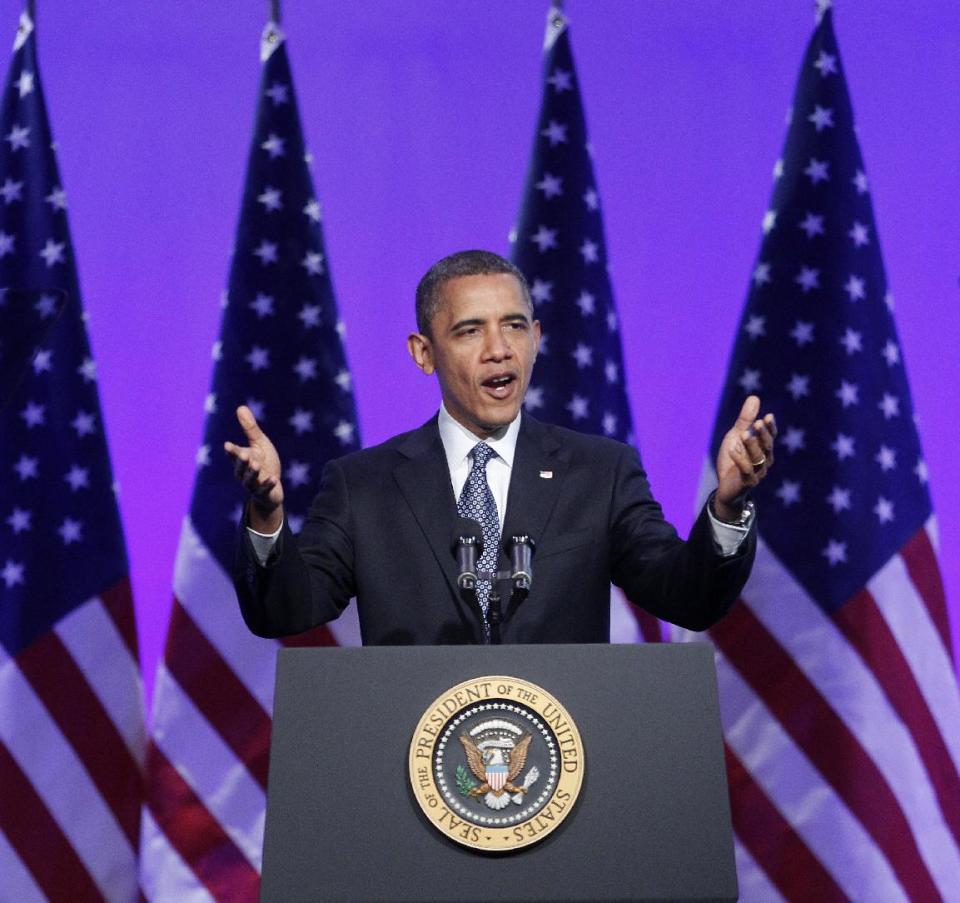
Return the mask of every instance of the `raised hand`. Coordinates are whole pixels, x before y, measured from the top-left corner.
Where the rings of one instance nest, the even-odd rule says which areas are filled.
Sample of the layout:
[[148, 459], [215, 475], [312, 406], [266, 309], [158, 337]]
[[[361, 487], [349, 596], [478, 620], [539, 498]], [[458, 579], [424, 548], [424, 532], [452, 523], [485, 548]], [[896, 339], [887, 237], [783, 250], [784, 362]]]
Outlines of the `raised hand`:
[[258, 532], [272, 533], [281, 526], [283, 518], [282, 504], [284, 497], [281, 479], [282, 472], [280, 458], [273, 444], [260, 428], [250, 408], [241, 405], [237, 410], [237, 418], [245, 434], [248, 446], [241, 446], [228, 441], [224, 443], [224, 450], [234, 459], [236, 476], [251, 495], [252, 502], [249, 512], [249, 526]]
[[714, 503], [717, 516], [723, 520], [735, 520], [742, 510], [748, 492], [764, 478], [774, 463], [774, 443], [777, 431], [774, 415], [769, 413], [762, 418], [758, 417], [760, 410], [760, 399], [752, 394], [745, 401], [735, 424], [725, 435], [720, 447], [716, 463], [718, 486]]

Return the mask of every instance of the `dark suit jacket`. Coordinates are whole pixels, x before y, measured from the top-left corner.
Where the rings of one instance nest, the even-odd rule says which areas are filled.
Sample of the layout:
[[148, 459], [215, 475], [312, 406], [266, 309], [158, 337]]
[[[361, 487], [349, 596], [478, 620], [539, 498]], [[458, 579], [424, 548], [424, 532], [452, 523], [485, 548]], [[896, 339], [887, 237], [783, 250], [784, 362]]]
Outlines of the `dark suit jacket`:
[[[438, 644], [483, 642], [479, 612], [456, 591], [456, 565], [450, 546], [457, 508], [436, 418], [423, 427], [327, 464], [319, 493], [298, 538], [285, 525], [267, 567], [260, 567], [244, 529], [234, 577], [244, 619], [252, 632], [266, 637], [293, 634], [335, 619], [355, 595], [364, 644]], [[755, 547], [754, 530], [736, 556], [724, 559], [716, 552], [706, 511], [702, 511], [686, 542], [680, 540], [653, 498], [637, 452], [628, 445], [538, 422], [522, 415], [508, 497], [504, 535], [526, 531], [537, 543], [530, 596], [504, 618], [503, 643], [607, 642], [609, 637], [609, 583], [622, 587], [628, 597], [657, 616], [697, 631], [707, 628], [728, 610], [749, 574]]]

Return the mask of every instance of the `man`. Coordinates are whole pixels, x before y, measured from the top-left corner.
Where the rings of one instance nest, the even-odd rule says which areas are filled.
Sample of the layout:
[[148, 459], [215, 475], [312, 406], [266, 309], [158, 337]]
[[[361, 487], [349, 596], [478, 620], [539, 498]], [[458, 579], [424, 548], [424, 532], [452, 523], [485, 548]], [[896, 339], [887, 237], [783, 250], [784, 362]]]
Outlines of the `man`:
[[520, 411], [539, 346], [540, 332], [524, 277], [509, 261], [485, 251], [467, 251], [442, 259], [427, 272], [417, 289], [417, 332], [408, 337], [409, 354], [426, 375], [436, 374], [443, 399], [439, 414], [419, 429], [329, 463], [302, 532], [295, 538], [284, 521], [281, 461], [247, 407], [237, 409], [248, 445], [224, 444], [250, 497], [235, 577], [244, 619], [253, 632], [267, 637], [299, 632], [336, 618], [355, 596], [364, 644], [475, 643], [489, 641], [489, 582], [479, 585], [476, 601], [458, 593], [451, 537], [459, 513], [472, 515], [482, 525], [485, 549], [481, 564], [492, 570], [505, 563], [499, 536], [523, 532], [536, 539], [535, 579], [529, 596], [504, 617], [502, 642], [607, 642], [609, 633], [609, 582], [656, 615], [691, 629], [706, 629], [731, 606], [749, 573], [755, 543], [749, 492], [773, 465], [774, 416], [759, 417], [759, 399], [751, 395], [722, 444], [717, 461], [718, 488], [685, 541], [680, 540], [652, 496], [636, 450], [620, 443], [539, 423]]

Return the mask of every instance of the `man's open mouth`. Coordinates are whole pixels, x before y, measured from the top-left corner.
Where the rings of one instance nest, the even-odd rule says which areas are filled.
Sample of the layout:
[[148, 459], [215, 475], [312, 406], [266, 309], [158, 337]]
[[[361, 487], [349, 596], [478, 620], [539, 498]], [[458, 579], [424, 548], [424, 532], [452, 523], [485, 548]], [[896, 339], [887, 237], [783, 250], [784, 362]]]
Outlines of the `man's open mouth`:
[[511, 391], [512, 385], [517, 379], [516, 375], [512, 374], [502, 374], [490, 378], [482, 382], [482, 386], [495, 396], [500, 397], [506, 396]]

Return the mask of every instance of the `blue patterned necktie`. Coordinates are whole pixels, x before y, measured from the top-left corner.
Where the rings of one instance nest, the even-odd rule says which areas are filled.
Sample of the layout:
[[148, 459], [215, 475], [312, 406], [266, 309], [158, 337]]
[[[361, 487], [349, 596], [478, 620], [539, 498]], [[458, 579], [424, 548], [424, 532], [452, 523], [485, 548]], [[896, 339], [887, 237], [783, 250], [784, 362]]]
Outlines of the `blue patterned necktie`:
[[[457, 511], [460, 516], [475, 520], [481, 525], [484, 545], [483, 552], [478, 561], [478, 570], [495, 571], [499, 557], [500, 530], [498, 513], [494, 497], [487, 481], [486, 464], [496, 453], [486, 444], [480, 441], [471, 452], [473, 464], [457, 504]], [[484, 628], [487, 635], [489, 631], [487, 616], [491, 586], [491, 580], [477, 579], [477, 598], [484, 616]]]

